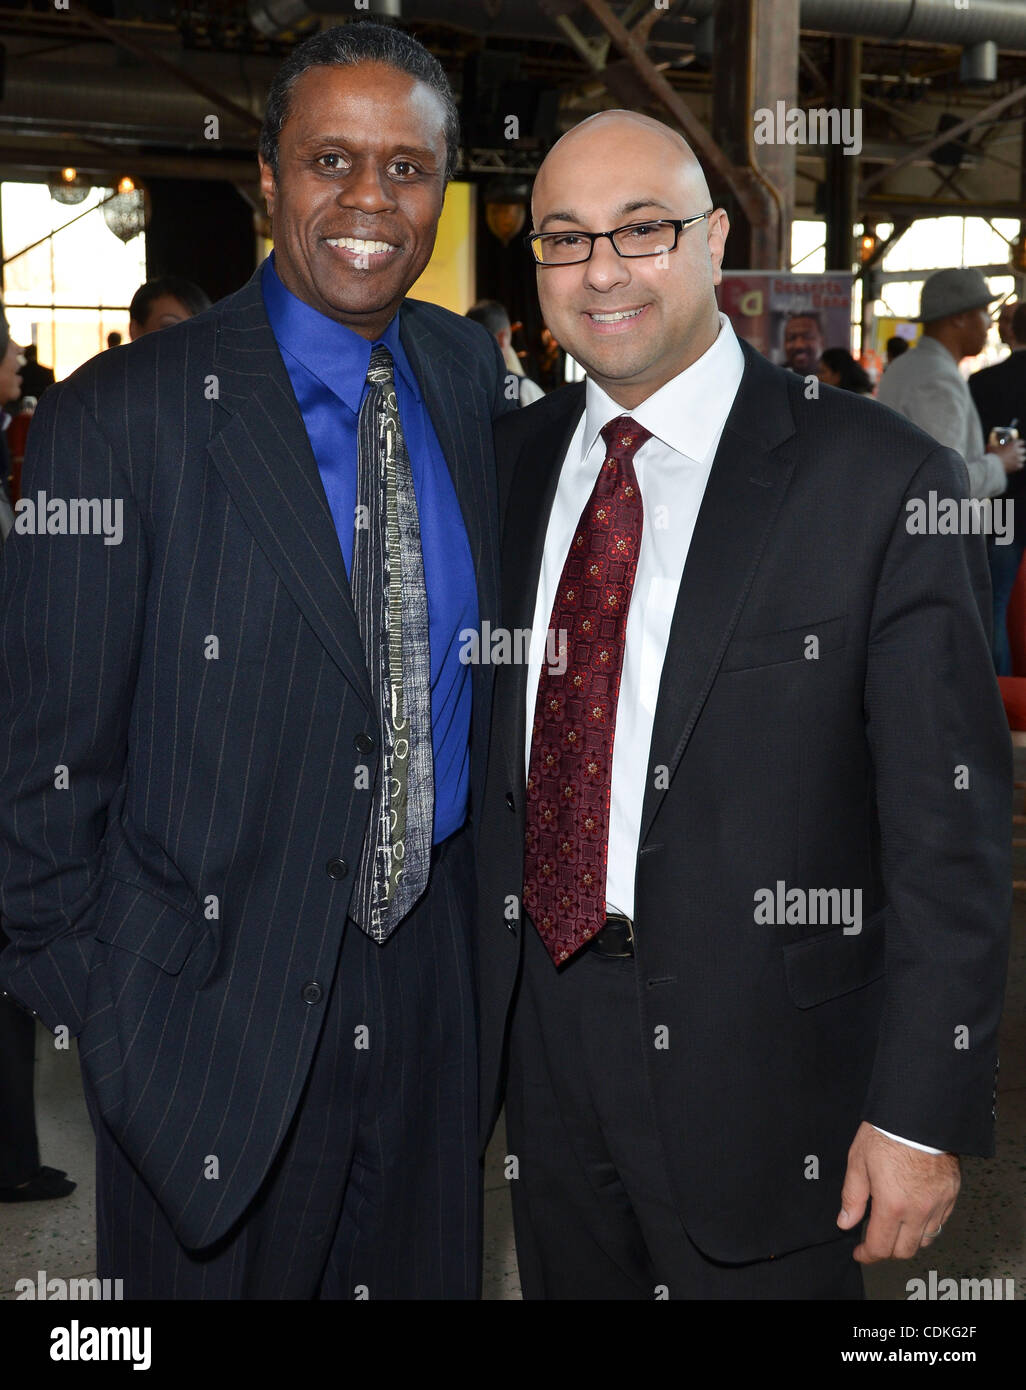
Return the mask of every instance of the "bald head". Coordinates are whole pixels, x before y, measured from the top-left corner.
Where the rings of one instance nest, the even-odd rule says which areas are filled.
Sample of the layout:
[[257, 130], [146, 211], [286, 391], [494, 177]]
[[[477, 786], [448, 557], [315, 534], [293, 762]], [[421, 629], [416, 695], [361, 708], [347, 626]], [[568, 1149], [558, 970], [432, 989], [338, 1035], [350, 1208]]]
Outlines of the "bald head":
[[[552, 260], [538, 266], [538, 291], [543, 315], [558, 342], [585, 368], [589, 375], [619, 406], [633, 408], [702, 355], [717, 338], [719, 322], [715, 293], [729, 223], [723, 209], [714, 209], [702, 167], [684, 138], [666, 125], [641, 113], [620, 110], [597, 113], [562, 136], [541, 164], [532, 195], [533, 231], [551, 235]], [[605, 233], [629, 228], [615, 243], [608, 237], [593, 237], [587, 260], [572, 259], [590, 246], [580, 233]]]
[[[567, 186], [582, 161], [593, 159], [607, 171], [618, 167], [616, 161], [620, 156], [631, 159], [644, 158], [651, 151], [664, 174], [660, 182], [665, 197], [674, 188], [681, 196], [690, 198], [698, 212], [712, 205], [711, 197], [704, 174], [696, 156], [682, 135], [662, 122], [641, 113], [617, 109], [597, 113], [587, 118], [560, 137], [541, 164], [534, 185], [531, 204], [535, 230], [543, 230], [538, 218], [552, 215], [552, 207], [547, 213], [537, 210]], [[568, 211], [561, 202], [555, 211]]]

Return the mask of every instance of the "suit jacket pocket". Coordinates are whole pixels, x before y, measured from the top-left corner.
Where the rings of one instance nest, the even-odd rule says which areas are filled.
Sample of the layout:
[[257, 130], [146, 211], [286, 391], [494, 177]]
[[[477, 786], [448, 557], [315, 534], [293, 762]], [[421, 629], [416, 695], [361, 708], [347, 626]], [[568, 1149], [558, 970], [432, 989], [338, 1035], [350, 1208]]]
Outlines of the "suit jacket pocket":
[[728, 646], [720, 670], [727, 671], [755, 668], [787, 662], [811, 659], [808, 639], [815, 636], [817, 657], [844, 646], [845, 636], [845, 615], [840, 615], [831, 619], [811, 622], [802, 625], [755, 635], [736, 635]]
[[885, 970], [885, 919], [889, 909], [885, 908], [863, 921], [859, 934], [845, 935], [841, 927], [782, 946], [787, 986], [792, 1000], [799, 1008], [806, 1009], [860, 988], [883, 975]]
[[177, 904], [160, 894], [126, 880], [111, 878], [104, 909], [95, 931], [96, 939], [141, 957], [170, 975], [179, 974], [197, 941], [204, 935], [204, 925], [196, 904]]

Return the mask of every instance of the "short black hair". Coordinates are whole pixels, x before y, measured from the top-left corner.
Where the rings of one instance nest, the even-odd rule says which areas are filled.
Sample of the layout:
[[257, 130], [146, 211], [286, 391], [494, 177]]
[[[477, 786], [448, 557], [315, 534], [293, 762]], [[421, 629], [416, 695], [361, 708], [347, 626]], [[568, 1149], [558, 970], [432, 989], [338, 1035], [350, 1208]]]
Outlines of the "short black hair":
[[459, 162], [460, 142], [459, 114], [455, 97], [442, 65], [419, 41], [399, 28], [373, 22], [359, 21], [331, 27], [312, 36], [297, 46], [285, 60], [274, 76], [268, 93], [259, 142], [259, 153], [271, 168], [277, 183], [279, 175], [279, 144], [280, 134], [290, 114], [292, 88], [302, 74], [314, 66], [353, 66], [366, 62], [379, 63], [404, 73], [424, 83], [438, 94], [445, 108], [444, 131], [447, 153], [443, 182], [447, 184], [454, 175]]
[[814, 322], [821, 335], [823, 331], [821, 318], [819, 312], [808, 310], [795, 310], [788, 312], [785, 325], [796, 319], [808, 319]]
[[194, 316], [211, 306], [210, 299], [200, 286], [182, 277], [168, 275], [152, 279], [144, 283], [133, 295], [129, 308], [130, 318], [139, 324], [144, 324], [156, 299], [166, 295], [174, 296]]
[[894, 335], [887, 340], [886, 347], [887, 358], [892, 361], [904, 354], [909, 349], [909, 344], [907, 339], [899, 335]]
[[484, 299], [479, 301], [466, 311], [465, 316], [481, 324], [494, 336], [506, 331], [511, 331], [511, 322], [507, 311], [501, 303], [495, 300]]
[[840, 347], [831, 347], [824, 350], [820, 359], [821, 363], [840, 375], [839, 388], [861, 394], [872, 394], [873, 383], [867, 372], [848, 350]]
[[1011, 333], [1017, 343], [1026, 344], [1026, 301], [1017, 304], [1011, 319]]

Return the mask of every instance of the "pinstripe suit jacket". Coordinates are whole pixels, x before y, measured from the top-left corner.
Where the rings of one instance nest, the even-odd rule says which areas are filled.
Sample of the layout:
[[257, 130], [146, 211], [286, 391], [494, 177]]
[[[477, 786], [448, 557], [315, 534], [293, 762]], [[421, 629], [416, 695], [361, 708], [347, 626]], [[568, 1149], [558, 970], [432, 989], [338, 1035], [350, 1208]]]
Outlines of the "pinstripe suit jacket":
[[[29, 437], [24, 495], [122, 500], [123, 539], [108, 546], [101, 536], [13, 534], [0, 555], [0, 908], [11, 945], [0, 958], [0, 984], [48, 1025], [80, 1036], [81, 1061], [101, 1113], [189, 1248], [214, 1242], [239, 1217], [256, 1191], [291, 1120], [311, 1061], [321, 1013], [304, 999], [304, 986], [331, 981], [376, 781], [378, 728], [341, 550], [298, 406], [264, 310], [258, 271], [243, 288], [192, 320], [94, 358], [42, 399]], [[497, 621], [498, 551], [492, 420], [507, 410], [501, 355], [480, 326], [430, 304], [406, 300], [399, 328], [452, 474], [474, 558], [481, 620]], [[471, 817], [482, 800], [492, 668], [477, 664], [472, 673]]]

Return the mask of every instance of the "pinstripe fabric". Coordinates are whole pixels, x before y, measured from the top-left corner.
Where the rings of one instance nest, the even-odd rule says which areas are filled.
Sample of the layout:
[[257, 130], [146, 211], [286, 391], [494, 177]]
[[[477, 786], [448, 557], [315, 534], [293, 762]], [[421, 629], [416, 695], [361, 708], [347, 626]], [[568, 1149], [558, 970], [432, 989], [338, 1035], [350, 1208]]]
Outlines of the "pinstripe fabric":
[[[473, 1298], [480, 1289], [480, 1170], [475, 1150], [476, 1064], [468, 944], [470, 904], [460, 890], [471, 870], [469, 836], [465, 831], [436, 850], [435, 886], [387, 942], [379, 946], [350, 920], [343, 937], [339, 964], [301, 1104], [266, 1179], [241, 1220], [218, 1243], [199, 1253], [183, 1251], [166, 1217], [97, 1116], [100, 1184], [97, 1191], [98, 1272], [123, 1279], [126, 1299], [322, 1299]], [[361, 1028], [366, 1028], [366, 1047], [355, 1046]]]
[[[122, 499], [124, 539], [116, 546], [94, 536], [12, 535], [0, 554], [0, 905], [11, 947], [0, 960], [0, 983], [52, 1028], [65, 1023], [79, 1038], [84, 1073], [99, 1113], [187, 1247], [200, 1248], [222, 1238], [254, 1198], [289, 1128], [311, 1065], [338, 956], [353, 876], [329, 876], [328, 862], [356, 865], [369, 815], [378, 741], [368, 678], [337, 537], [292, 389], [264, 312], [258, 271], [242, 290], [192, 320], [93, 359], [42, 399], [28, 440], [24, 493]], [[491, 420], [507, 409], [499, 350], [478, 326], [429, 305], [406, 301], [399, 329], [451, 470], [474, 558], [481, 618], [496, 621], [497, 556]], [[473, 668], [471, 813], [481, 802], [492, 668]], [[56, 789], [54, 768], [68, 767], [68, 790]], [[375, 751], [359, 753], [355, 739], [370, 734]]]

